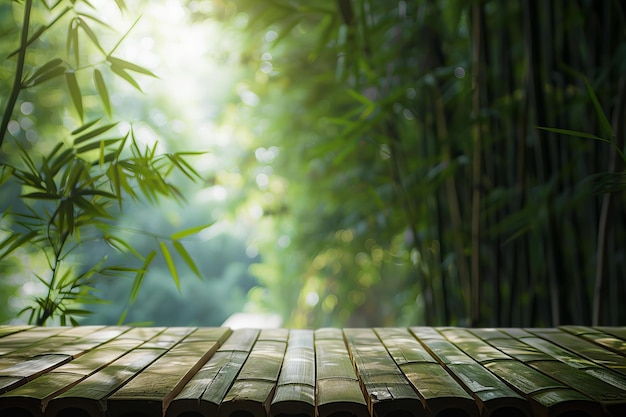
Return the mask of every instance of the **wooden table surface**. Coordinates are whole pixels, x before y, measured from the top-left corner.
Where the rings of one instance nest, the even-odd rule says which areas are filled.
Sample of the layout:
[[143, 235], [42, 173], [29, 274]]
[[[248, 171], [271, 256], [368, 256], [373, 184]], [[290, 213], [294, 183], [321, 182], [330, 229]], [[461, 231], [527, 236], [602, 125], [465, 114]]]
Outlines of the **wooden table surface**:
[[323, 417], [514, 416], [626, 416], [626, 327], [590, 327], [471, 329], [448, 327], [374, 328], [326, 328], [314, 330], [160, 327], [85, 326], [72, 327], [0, 326], [0, 417], [66, 417], [127, 416], [192, 417], [205, 416], [228, 417]]

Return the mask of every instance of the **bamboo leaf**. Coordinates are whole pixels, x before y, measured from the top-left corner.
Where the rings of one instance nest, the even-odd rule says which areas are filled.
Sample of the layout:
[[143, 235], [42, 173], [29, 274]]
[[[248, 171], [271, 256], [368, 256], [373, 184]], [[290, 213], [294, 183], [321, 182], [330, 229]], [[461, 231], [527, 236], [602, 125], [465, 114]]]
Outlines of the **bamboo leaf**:
[[6, 165], [2, 167], [2, 173], [0, 176], [0, 186], [5, 183], [8, 179], [12, 177], [15, 171], [13, 167]]
[[29, 198], [43, 200], [56, 200], [61, 198], [62, 196], [58, 194], [54, 193], [37, 192], [33, 192], [31, 193], [23, 194], [19, 197], [24, 198]]
[[69, 70], [65, 72], [66, 83], [69, 90], [74, 105], [76, 109], [82, 122], [83, 116], [83, 109], [82, 96], [76, 78], [74, 70]]
[[121, 138], [116, 138], [118, 139], [110, 139], [99, 141], [92, 142], [85, 145], [75, 150], [79, 154], [80, 154], [84, 153], [101, 148], [101, 143], [99, 142], [104, 142], [104, 147], [106, 147], [116, 143], [122, 140]]
[[78, 15], [93, 21], [106, 28], [111, 30], [115, 30], [112, 27], [100, 19], [92, 15], [86, 13], [80, 12], [82, 13], [78, 13]]
[[[0, 249], [3, 250], [0, 254], [0, 260], [4, 258], [18, 248], [24, 245], [33, 239], [38, 235], [39, 231], [30, 231], [29, 233], [22, 235], [12, 235], [3, 241], [0, 245]], [[4, 248], [8, 246], [8, 248]]]
[[183, 245], [178, 241], [173, 241], [173, 245], [175, 249], [176, 249], [178, 253], [183, 259], [188, 266], [199, 279], [202, 279], [202, 275], [199, 270], [196, 264]]
[[600, 127], [604, 135], [611, 139], [612, 143], [614, 140], [614, 133], [610, 123], [606, 116], [606, 115], [588, 78], [587, 77], [583, 77], [588, 93], [591, 99], [600, 123]]
[[173, 240], [180, 240], [184, 238], [197, 233], [213, 225], [216, 222], [212, 222], [204, 225], [192, 227], [175, 233], [169, 237]]
[[82, 135], [74, 139], [73, 143], [74, 145], [75, 146], [90, 139], [100, 135], [106, 132], [117, 125], [117, 123], [111, 123], [93, 130]]
[[126, 9], [126, 5], [124, 0], [115, 0], [115, 2], [118, 8], [121, 12], [124, 12]]
[[94, 69], [94, 82], [99, 95], [102, 102], [108, 115], [110, 116], [112, 115], [111, 106], [110, 100], [107, 88], [102, 75], [98, 69]]
[[114, 66], [111, 66], [111, 70], [120, 77], [125, 80], [142, 93], [142, 90], [139, 84], [122, 68]]
[[103, 54], [105, 53], [100, 44], [98, 39], [96, 35], [86, 22], [85, 20], [80, 17], [77, 17], [77, 21], [80, 28], [81, 27], [94, 44]]
[[172, 163], [174, 165], [188, 178], [193, 181], [195, 180], [194, 175], [193, 177], [194, 172], [192, 169], [192, 173], [188, 172], [187, 168], [181, 163], [182, 161], [181, 159], [176, 156], [178, 155], [172, 154], [166, 154], [166, 156]]
[[130, 297], [130, 301], [131, 305], [135, 301], [143, 281], [146, 272], [152, 261], [156, 255], [156, 251], [153, 250], [147, 255], [141, 268], [135, 276], [131, 290]]
[[128, 308], [126, 308], [122, 313], [119, 318], [117, 322], [117, 325], [120, 326], [124, 324], [124, 321], [126, 317], [128, 312]]
[[51, 175], [55, 176], [70, 160], [74, 158], [74, 149], [67, 149], [61, 153], [51, 165], [50, 170]]
[[554, 133], [560, 134], [577, 137], [591, 139], [609, 143], [613, 143], [612, 141], [592, 134], [565, 129], [546, 127], [536, 127], [539, 129], [547, 131]]
[[118, 237], [110, 235], [104, 235], [105, 242], [122, 253], [126, 251], [131, 253], [138, 258], [144, 260], [143, 256], [132, 247], [129, 243], [122, 239]]
[[165, 243], [160, 241], [160, 248], [169, 270], [171, 274], [175, 284], [179, 292], [181, 291], [179, 277], [174, 263], [170, 253]]
[[24, 81], [24, 85], [31, 87], [58, 76], [62, 75], [65, 71], [65, 67], [61, 65], [64, 62], [59, 58], [55, 58], [38, 68], [33, 75]]
[[143, 74], [157, 78], [158, 78], [154, 73], [149, 70], [145, 68], [130, 62], [117, 58], [108, 55], [107, 59], [111, 64], [112, 67], [116, 67], [121, 69], [126, 70], [137, 72]]
[[71, 133], [72, 135], [76, 135], [88, 129], [99, 122], [101, 119], [99, 118], [97, 119], [96, 119], [86, 123], [72, 131]]

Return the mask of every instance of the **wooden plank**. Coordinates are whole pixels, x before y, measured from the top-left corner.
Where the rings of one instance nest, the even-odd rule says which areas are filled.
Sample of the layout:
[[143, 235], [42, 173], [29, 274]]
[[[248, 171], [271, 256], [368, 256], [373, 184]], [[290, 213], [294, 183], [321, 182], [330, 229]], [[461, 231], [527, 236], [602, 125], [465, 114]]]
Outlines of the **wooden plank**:
[[275, 394], [270, 406], [270, 415], [275, 416], [297, 416], [315, 417], [315, 389], [316, 385], [314, 335], [313, 330], [290, 330], [287, 347], [279, 377]]
[[410, 330], [437, 361], [447, 369], [456, 380], [473, 396], [482, 415], [491, 415], [498, 412], [504, 415], [513, 414], [517, 415], [530, 416], [531, 412], [528, 401], [489, 371], [457, 347], [434, 329], [429, 327], [411, 327]]
[[409, 416], [416, 416], [425, 415], [425, 410], [420, 398], [413, 389], [402, 372], [372, 329], [360, 328], [348, 328], [343, 330], [353, 364], [356, 368], [363, 391], [366, 395], [366, 399], [370, 414], [380, 417], [397, 414], [405, 414]]
[[176, 344], [162, 356], [152, 363], [138, 375], [112, 395], [107, 401], [108, 414], [112, 417], [120, 416], [134, 412], [148, 416], [162, 417], [171, 401], [192, 377], [211, 357], [230, 333], [230, 329], [224, 328], [203, 328], [197, 329], [189, 328], [189, 335], [183, 337], [183, 340]]
[[611, 369], [625, 376], [626, 376], [626, 357], [619, 355], [594, 343], [560, 330], [559, 329], [526, 329], [531, 333], [553, 343], [595, 363]]
[[529, 398], [535, 414], [556, 415], [576, 411], [583, 411], [594, 416], [601, 415], [602, 411], [596, 399], [584, 394], [568, 385], [555, 372], [551, 372], [553, 364], [562, 365], [567, 369], [576, 370], [549, 358], [545, 360], [534, 360], [528, 364], [521, 362], [501, 351], [474, 335], [466, 329], [449, 329], [444, 328], [439, 330], [445, 337], [511, 386]]
[[193, 413], [213, 416], [217, 415], [219, 407], [248, 356], [260, 332], [255, 329], [235, 329], [210, 359], [191, 379], [171, 402], [166, 413], [166, 417], [176, 417], [185, 413]]
[[[190, 330], [186, 330], [178, 328], [165, 329], [161, 328], [142, 328], [137, 331], [147, 340], [142, 344], [81, 381], [68, 390], [51, 399], [46, 408], [46, 416], [70, 415], [77, 410], [83, 411], [92, 417], [101, 416], [105, 413], [107, 408], [106, 399], [114, 392], [138, 374], [147, 366], [166, 352], [174, 345], [188, 334]], [[137, 337], [129, 332], [122, 335], [122, 340], [132, 340]]]
[[272, 398], [278, 378], [287, 343], [288, 333], [287, 329], [264, 329], [260, 334], [240, 372], [219, 407], [219, 416], [230, 416], [248, 412], [254, 416], [263, 416], [268, 414]]
[[324, 328], [315, 330], [314, 337], [316, 360], [316, 412], [319, 417], [328, 417], [332, 415], [339, 415], [362, 417], [369, 417], [369, 411], [355, 370], [344, 340], [342, 331], [337, 328]]
[[396, 363], [419, 395], [426, 410], [432, 415], [446, 414], [455, 415], [478, 416], [478, 410], [472, 397], [445, 370], [408, 331], [406, 328], [376, 328], [375, 331]]

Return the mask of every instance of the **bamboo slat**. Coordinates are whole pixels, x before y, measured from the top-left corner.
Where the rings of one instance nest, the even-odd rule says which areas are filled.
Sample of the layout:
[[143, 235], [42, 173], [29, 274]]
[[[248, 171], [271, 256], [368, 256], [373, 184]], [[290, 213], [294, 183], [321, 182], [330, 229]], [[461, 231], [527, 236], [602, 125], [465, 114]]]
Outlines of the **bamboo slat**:
[[52, 328], [0, 326], [0, 359], [5, 383], [14, 377], [13, 383], [0, 396], [0, 417], [201, 417], [420, 417], [493, 417], [514, 416], [571, 417], [626, 416], [626, 376], [617, 371], [625, 356], [619, 334], [622, 328], [595, 328], [569, 325], [558, 329], [468, 329], [441, 327], [350, 329], [327, 328], [314, 330], [258, 329], [117, 327]]
[[[573, 352], [554, 344], [550, 341], [530, 335], [519, 340], [510, 338], [508, 339], [495, 339], [492, 344], [501, 349], [505, 349], [507, 345], [516, 344], [525, 346], [547, 356], [547, 359], [555, 359], [569, 366], [583, 371], [622, 390], [626, 390], [626, 378], [621, 374], [582, 357]], [[523, 361], [528, 362], [529, 360], [520, 357], [513, 352], [511, 355]]]
[[34, 327], [35, 326], [25, 325], [16, 325], [14, 326], [10, 325], [0, 326], [0, 338], [27, 330]]
[[209, 329], [191, 329], [188, 335], [183, 336], [183, 340], [176, 344], [167, 352], [157, 359], [138, 375], [111, 396], [107, 401], [108, 414], [112, 417], [127, 415], [129, 411], [140, 412], [146, 416], [162, 417], [171, 401], [192, 377], [208, 360], [215, 352], [223, 341], [228, 337], [230, 330], [225, 328], [213, 328]]
[[363, 391], [366, 395], [369, 411], [371, 415], [375, 414], [379, 417], [384, 417], [388, 415], [401, 414], [409, 416], [419, 416], [425, 414], [424, 406], [409, 382], [372, 329], [343, 329], [353, 363], [357, 371]]
[[217, 415], [219, 407], [248, 356], [259, 334], [259, 330], [251, 329], [238, 329], [233, 331], [231, 335], [211, 358], [186, 385], [171, 403], [167, 410], [167, 417], [176, 417], [185, 413], [194, 413], [213, 416]]
[[[42, 416], [49, 400], [67, 390], [79, 382], [142, 343], [139, 339], [113, 339], [94, 348], [70, 362], [66, 363], [35, 379], [11, 391], [0, 397], [0, 410], [20, 408], [28, 410], [34, 416]], [[97, 343], [121, 332], [121, 328], [118, 332], [102, 331], [99, 337], [91, 338], [93, 343]], [[77, 346], [87, 347], [84, 341]]]
[[[545, 339], [528, 335], [518, 340], [514, 339], [508, 339], [503, 333], [503, 338], [490, 340], [489, 343], [503, 350], [510, 349], [514, 344], [525, 345], [529, 348], [545, 354], [548, 358], [527, 358], [517, 355], [515, 351], [510, 352], [512, 356], [545, 374], [576, 390], [589, 397], [606, 409], [610, 413], [614, 415], [625, 415], [626, 411], [624, 407], [626, 381], [622, 375], [599, 365]], [[598, 415], [602, 413], [595, 411]]]
[[[556, 415], [576, 411], [584, 411], [591, 414], [600, 414], [599, 405], [587, 396], [552, 377], [547, 373], [518, 361], [473, 335], [466, 329], [440, 329], [444, 336], [508, 384], [531, 399], [535, 414]], [[550, 364], [555, 361], [532, 361], [532, 365], [544, 369], [546, 363]]]
[[451, 373], [453, 377], [471, 392], [482, 415], [500, 414], [504, 415], [508, 414], [522, 416], [529, 416], [531, 412], [529, 405], [525, 398], [521, 396], [492, 373], [453, 344], [432, 328], [424, 327], [410, 327], [411, 331], [437, 360], [443, 366]]
[[579, 355], [598, 364], [611, 369], [625, 376], [626, 376], [626, 357], [618, 355], [596, 344], [573, 335], [558, 329], [533, 329], [529, 332]]
[[425, 408], [431, 415], [446, 414], [454, 414], [470, 416], [478, 416], [478, 410], [473, 399], [462, 386], [457, 383], [410, 333], [405, 328], [376, 328], [375, 331], [396, 363], [419, 395]]
[[13, 352], [18, 349], [25, 348], [32, 345], [41, 345], [45, 339], [51, 338], [65, 331], [70, 330], [66, 327], [33, 327], [22, 332], [13, 333], [3, 337], [2, 339], [2, 344], [0, 348], [0, 355], [6, 355]]
[[295, 415], [310, 417], [315, 417], [315, 388], [316, 384], [315, 365], [314, 335], [312, 330], [290, 330], [288, 342], [274, 397], [271, 403], [270, 410], [271, 417]]
[[[0, 394], [17, 387], [50, 370], [78, 357], [92, 348], [104, 342], [117, 336], [128, 328], [117, 328], [105, 329], [101, 326], [86, 326], [70, 329], [66, 328], [58, 333], [54, 329], [50, 337], [46, 337], [33, 344], [27, 344], [4, 355], [0, 359]], [[46, 336], [48, 332], [37, 332], [37, 336]]]
[[607, 327], [599, 326], [594, 328], [598, 329], [598, 330], [611, 335], [622, 340], [626, 340], [626, 326], [620, 327]]
[[82, 410], [91, 417], [103, 416], [107, 409], [107, 398], [118, 389], [134, 377], [189, 333], [190, 330], [175, 328], [168, 329], [160, 328], [142, 328], [135, 332], [129, 332], [121, 336], [120, 340], [133, 340], [140, 336], [138, 340], [143, 342], [137, 348], [129, 350], [126, 354], [84, 379], [66, 391], [50, 400], [46, 408], [46, 416], [71, 415], [74, 410]]
[[561, 326], [560, 329], [597, 344], [605, 348], [613, 351], [621, 355], [626, 355], [626, 340], [621, 339], [593, 328], [584, 326]]
[[239, 374], [220, 405], [219, 416], [229, 416], [233, 417], [242, 412], [254, 415], [269, 415], [269, 408], [278, 378], [287, 344], [288, 330], [284, 329], [268, 329], [262, 330]]
[[335, 328], [325, 328], [315, 330], [314, 337], [316, 360], [316, 403], [317, 415], [321, 417], [328, 417], [332, 415], [345, 416], [365, 417], [369, 416], [367, 405], [360, 384], [345, 343], [341, 329]]

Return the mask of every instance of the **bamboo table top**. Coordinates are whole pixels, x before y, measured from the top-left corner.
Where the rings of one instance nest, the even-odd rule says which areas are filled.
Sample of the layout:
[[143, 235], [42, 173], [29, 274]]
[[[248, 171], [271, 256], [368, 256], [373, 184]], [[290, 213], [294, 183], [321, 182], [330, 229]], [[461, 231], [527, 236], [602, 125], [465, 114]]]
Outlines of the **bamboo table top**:
[[491, 416], [495, 417], [554, 416], [571, 417], [594, 416], [626, 416], [626, 327], [590, 327], [471, 329], [448, 327], [374, 328], [324, 328], [315, 330], [158, 327], [87, 326], [72, 327], [0, 326], [0, 417], [94, 417], [98, 416], [189, 417], [348, 417]]

